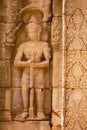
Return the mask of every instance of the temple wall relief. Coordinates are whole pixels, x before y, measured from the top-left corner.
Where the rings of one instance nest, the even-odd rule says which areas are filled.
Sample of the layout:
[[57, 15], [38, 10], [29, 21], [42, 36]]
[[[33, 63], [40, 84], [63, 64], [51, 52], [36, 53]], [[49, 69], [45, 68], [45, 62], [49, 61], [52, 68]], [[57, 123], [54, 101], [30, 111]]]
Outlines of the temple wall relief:
[[87, 126], [86, 120], [87, 118], [87, 114], [86, 110], [87, 108], [86, 101], [87, 103], [86, 96], [87, 98], [86, 89], [86, 76], [87, 78], [86, 65], [87, 62], [86, 57], [87, 49], [86, 45], [87, 33], [87, 18], [86, 1], [83, 2], [82, 0], [81, 1], [77, 0], [79, 1], [66, 0], [64, 4], [64, 12], [63, 16], [65, 21], [64, 20], [65, 34], [65, 47], [64, 45], [65, 51], [65, 96], [65, 129], [68, 130], [74, 130], [78, 129], [80, 130], [84, 129], [85, 130]]
[[4, 0], [0, 2], [0, 130], [38, 130], [86, 130], [87, 128], [87, 85], [86, 81], [87, 77], [87, 60], [86, 56], [87, 52], [87, 9], [86, 0], [23, 0]]

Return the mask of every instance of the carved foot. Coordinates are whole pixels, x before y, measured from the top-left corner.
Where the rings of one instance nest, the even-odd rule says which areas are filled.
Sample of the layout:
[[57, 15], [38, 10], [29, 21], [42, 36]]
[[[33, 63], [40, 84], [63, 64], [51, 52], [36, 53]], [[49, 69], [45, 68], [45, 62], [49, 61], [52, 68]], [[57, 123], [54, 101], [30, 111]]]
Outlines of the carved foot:
[[20, 121], [25, 121], [25, 120], [28, 116], [28, 112], [24, 112], [21, 114], [16, 116], [15, 120]]
[[44, 114], [44, 112], [37, 112], [37, 116], [39, 119], [43, 119], [46, 118]]

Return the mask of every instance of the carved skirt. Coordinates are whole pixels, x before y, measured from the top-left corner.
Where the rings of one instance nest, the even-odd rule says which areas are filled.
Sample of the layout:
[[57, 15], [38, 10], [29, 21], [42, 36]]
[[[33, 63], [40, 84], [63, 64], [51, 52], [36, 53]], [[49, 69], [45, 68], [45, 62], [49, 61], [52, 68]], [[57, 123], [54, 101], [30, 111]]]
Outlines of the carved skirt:
[[39, 88], [37, 89], [41, 88], [44, 88], [45, 87], [44, 74], [44, 69], [35, 69], [33, 70], [33, 74], [30, 73], [30, 68], [25, 68], [23, 71], [21, 81], [21, 86], [23, 86], [31, 88], [30, 85], [31, 76], [33, 75], [33, 87], [35, 88]]

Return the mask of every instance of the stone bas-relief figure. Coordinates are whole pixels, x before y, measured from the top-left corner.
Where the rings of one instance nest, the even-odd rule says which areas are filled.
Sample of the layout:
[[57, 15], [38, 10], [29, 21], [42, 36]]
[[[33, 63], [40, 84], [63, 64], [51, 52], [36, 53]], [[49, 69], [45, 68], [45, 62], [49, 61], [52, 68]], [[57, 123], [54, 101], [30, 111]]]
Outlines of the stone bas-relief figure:
[[[17, 54], [16, 54], [14, 62], [14, 66], [20, 68], [18, 69], [23, 68], [23, 71], [21, 81], [22, 90], [23, 106], [23, 113], [19, 115], [16, 116], [15, 120], [25, 120], [26, 118], [29, 119], [43, 119], [45, 118], [44, 111], [44, 94], [45, 88], [44, 73], [44, 69], [47, 67], [49, 67], [50, 54], [50, 50], [48, 46], [48, 43], [40, 41], [41, 27], [38, 23], [36, 18], [33, 14], [29, 22], [30, 23], [26, 26], [27, 40], [27, 41], [21, 44], [17, 49]], [[22, 60], [23, 56], [24, 56], [26, 60]], [[36, 102], [36, 107], [34, 107], [34, 105]]]

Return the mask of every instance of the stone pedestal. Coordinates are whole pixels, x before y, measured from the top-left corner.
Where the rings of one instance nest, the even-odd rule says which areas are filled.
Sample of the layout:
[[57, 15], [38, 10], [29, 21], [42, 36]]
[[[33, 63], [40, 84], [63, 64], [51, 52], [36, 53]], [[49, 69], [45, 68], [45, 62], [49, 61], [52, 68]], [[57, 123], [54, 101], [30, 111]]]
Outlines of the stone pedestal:
[[1, 122], [0, 125], [0, 130], [50, 130], [51, 129], [50, 122], [51, 121], [33, 121], [19, 122], [14, 121], [12, 122]]

